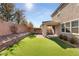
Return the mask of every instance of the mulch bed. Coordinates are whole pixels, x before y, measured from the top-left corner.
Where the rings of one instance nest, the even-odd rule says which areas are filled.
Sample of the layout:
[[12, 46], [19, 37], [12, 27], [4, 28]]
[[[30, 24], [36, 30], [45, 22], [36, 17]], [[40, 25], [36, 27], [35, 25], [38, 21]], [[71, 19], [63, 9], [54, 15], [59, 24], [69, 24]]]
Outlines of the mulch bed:
[[0, 51], [2, 51], [6, 49], [7, 48], [8, 48], [13, 45], [20, 41], [22, 39], [29, 35], [29, 33], [20, 33], [18, 34], [14, 34], [3, 36], [0, 37]]

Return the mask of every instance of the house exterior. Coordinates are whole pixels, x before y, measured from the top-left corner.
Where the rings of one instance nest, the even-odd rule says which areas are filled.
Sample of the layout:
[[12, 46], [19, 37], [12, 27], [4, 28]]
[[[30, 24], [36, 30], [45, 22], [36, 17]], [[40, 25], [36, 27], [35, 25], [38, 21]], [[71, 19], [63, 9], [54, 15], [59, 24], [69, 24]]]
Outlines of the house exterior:
[[78, 39], [79, 37], [79, 4], [77, 3], [64, 3], [60, 4], [60, 5], [54, 13], [53, 12], [51, 16], [52, 18], [52, 24], [53, 24], [54, 21], [58, 22], [59, 24], [53, 25], [51, 26], [54, 27], [55, 27], [55, 34], [60, 35], [61, 34], [69, 36], [67, 37], [72, 37], [70, 36], [75, 35]]
[[[44, 36], [51, 35], [55, 35], [55, 27], [52, 25], [57, 25], [58, 23], [57, 22], [47, 21], [43, 21], [41, 26], [40, 26], [42, 30], [42, 35]], [[53, 26], [53, 27], [52, 28], [52, 26]]]

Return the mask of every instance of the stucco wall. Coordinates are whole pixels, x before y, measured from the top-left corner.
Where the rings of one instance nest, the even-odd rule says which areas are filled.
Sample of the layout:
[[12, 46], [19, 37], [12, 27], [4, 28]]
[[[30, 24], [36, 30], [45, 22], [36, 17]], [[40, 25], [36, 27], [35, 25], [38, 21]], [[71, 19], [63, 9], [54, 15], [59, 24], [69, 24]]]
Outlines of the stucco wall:
[[[62, 22], [65, 22], [70, 20], [73, 20], [79, 18], [79, 4], [75, 3], [74, 4], [71, 3], [71, 4], [69, 4], [56, 14], [52, 19], [52, 20], [57, 20], [57, 21], [60, 21], [60, 22], [62, 23]], [[60, 16], [56, 16], [60, 14]], [[62, 21], [62, 22], [61, 22]]]
[[[0, 36], [5, 35], [12, 34], [11, 29], [10, 31], [10, 26], [14, 24], [10, 22], [0, 21]], [[20, 24], [19, 24], [15, 26], [17, 27], [17, 33], [23, 32], [27, 32], [29, 30], [28, 27]]]
[[17, 33], [23, 32], [27, 32], [28, 30], [27, 26], [19, 24], [15, 26], [17, 27]]
[[60, 31], [61, 33], [61, 29], [60, 25], [56, 25], [58, 26], [55, 26], [55, 34], [60, 35], [61, 34]]
[[41, 27], [42, 33], [42, 35], [45, 36], [47, 35], [47, 30], [46, 25], [44, 25]]
[[[71, 4], [73, 3], [70, 3], [60, 11], [54, 16], [53, 15], [52, 20], [55, 20], [60, 22], [60, 24], [68, 21], [74, 20], [79, 18], [79, 4], [77, 3]], [[57, 35], [59, 32], [61, 34], [60, 28], [61, 29], [60, 27], [59, 29], [60, 25], [58, 25], [58, 28], [56, 25], [56, 31]], [[71, 32], [70, 34], [65, 33], [66, 35], [71, 36]], [[58, 15], [59, 15], [59, 16], [58, 17]], [[77, 35], [76, 34], [76, 36], [77, 36]]]
[[0, 35], [6, 35], [11, 34], [11, 32], [9, 28], [10, 27], [10, 23], [6, 22], [0, 22]]

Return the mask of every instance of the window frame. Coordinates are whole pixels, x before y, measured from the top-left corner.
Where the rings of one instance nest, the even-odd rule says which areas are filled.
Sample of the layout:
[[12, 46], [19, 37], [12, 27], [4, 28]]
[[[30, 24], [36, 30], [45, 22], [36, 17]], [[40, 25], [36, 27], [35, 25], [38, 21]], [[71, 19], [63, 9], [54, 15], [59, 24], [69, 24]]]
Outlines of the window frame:
[[[65, 24], [63, 24], [65, 23], [61, 24], [61, 32], [63, 32], [63, 34], [66, 30], [65, 29]], [[64, 31], [62, 31], [63, 27], [62, 29], [62, 24], [64, 27]]]
[[[69, 33], [71, 32], [70, 25], [70, 22], [68, 22], [67, 23], [66, 22], [65, 25], [65, 29], [67, 33]], [[68, 27], [69, 30], [69, 32], [67, 32], [66, 28], [67, 30]], [[67, 24], [68, 23], [69, 23], [69, 27], [67, 25]]]
[[[77, 19], [72, 20], [65, 22], [61, 23], [61, 25], [64, 24], [65, 26], [65, 32], [62, 32], [62, 25], [61, 28], [61, 32], [64, 33], [68, 33], [68, 34], [72, 33], [72, 34], [79, 35], [79, 18]], [[73, 33], [72, 31], [72, 22], [74, 21], [78, 21], [78, 26], [73, 27], [76, 28], [78, 28], [78, 33]], [[66, 23], [67, 23], [70, 22], [70, 27], [66, 27]], [[70, 28], [70, 32], [66, 32], [66, 28]]]
[[[73, 29], [78, 28], [78, 33], [79, 35], [79, 20], [77, 20], [73, 21], [71, 21], [71, 29]], [[72, 22], [75, 22], [76, 21], [78, 21], [78, 25], [74, 26], [72, 26]], [[74, 33], [73, 31], [72, 33]], [[71, 30], [71, 31], [72, 31], [73, 30]], [[76, 32], [76, 34], [77, 34], [77, 33]]]

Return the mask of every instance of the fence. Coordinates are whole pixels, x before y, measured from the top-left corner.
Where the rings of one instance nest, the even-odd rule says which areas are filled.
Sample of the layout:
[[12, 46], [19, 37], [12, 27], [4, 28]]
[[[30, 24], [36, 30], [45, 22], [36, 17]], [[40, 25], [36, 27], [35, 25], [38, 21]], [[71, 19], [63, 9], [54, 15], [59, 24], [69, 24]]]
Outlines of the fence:
[[[10, 26], [14, 24], [10, 22], [1, 21], [3, 22], [0, 22], [0, 36], [12, 34], [10, 27]], [[27, 32], [28, 30], [28, 26], [22, 25], [23, 24], [18, 24], [16, 25], [17, 29], [17, 33], [23, 32]]]

